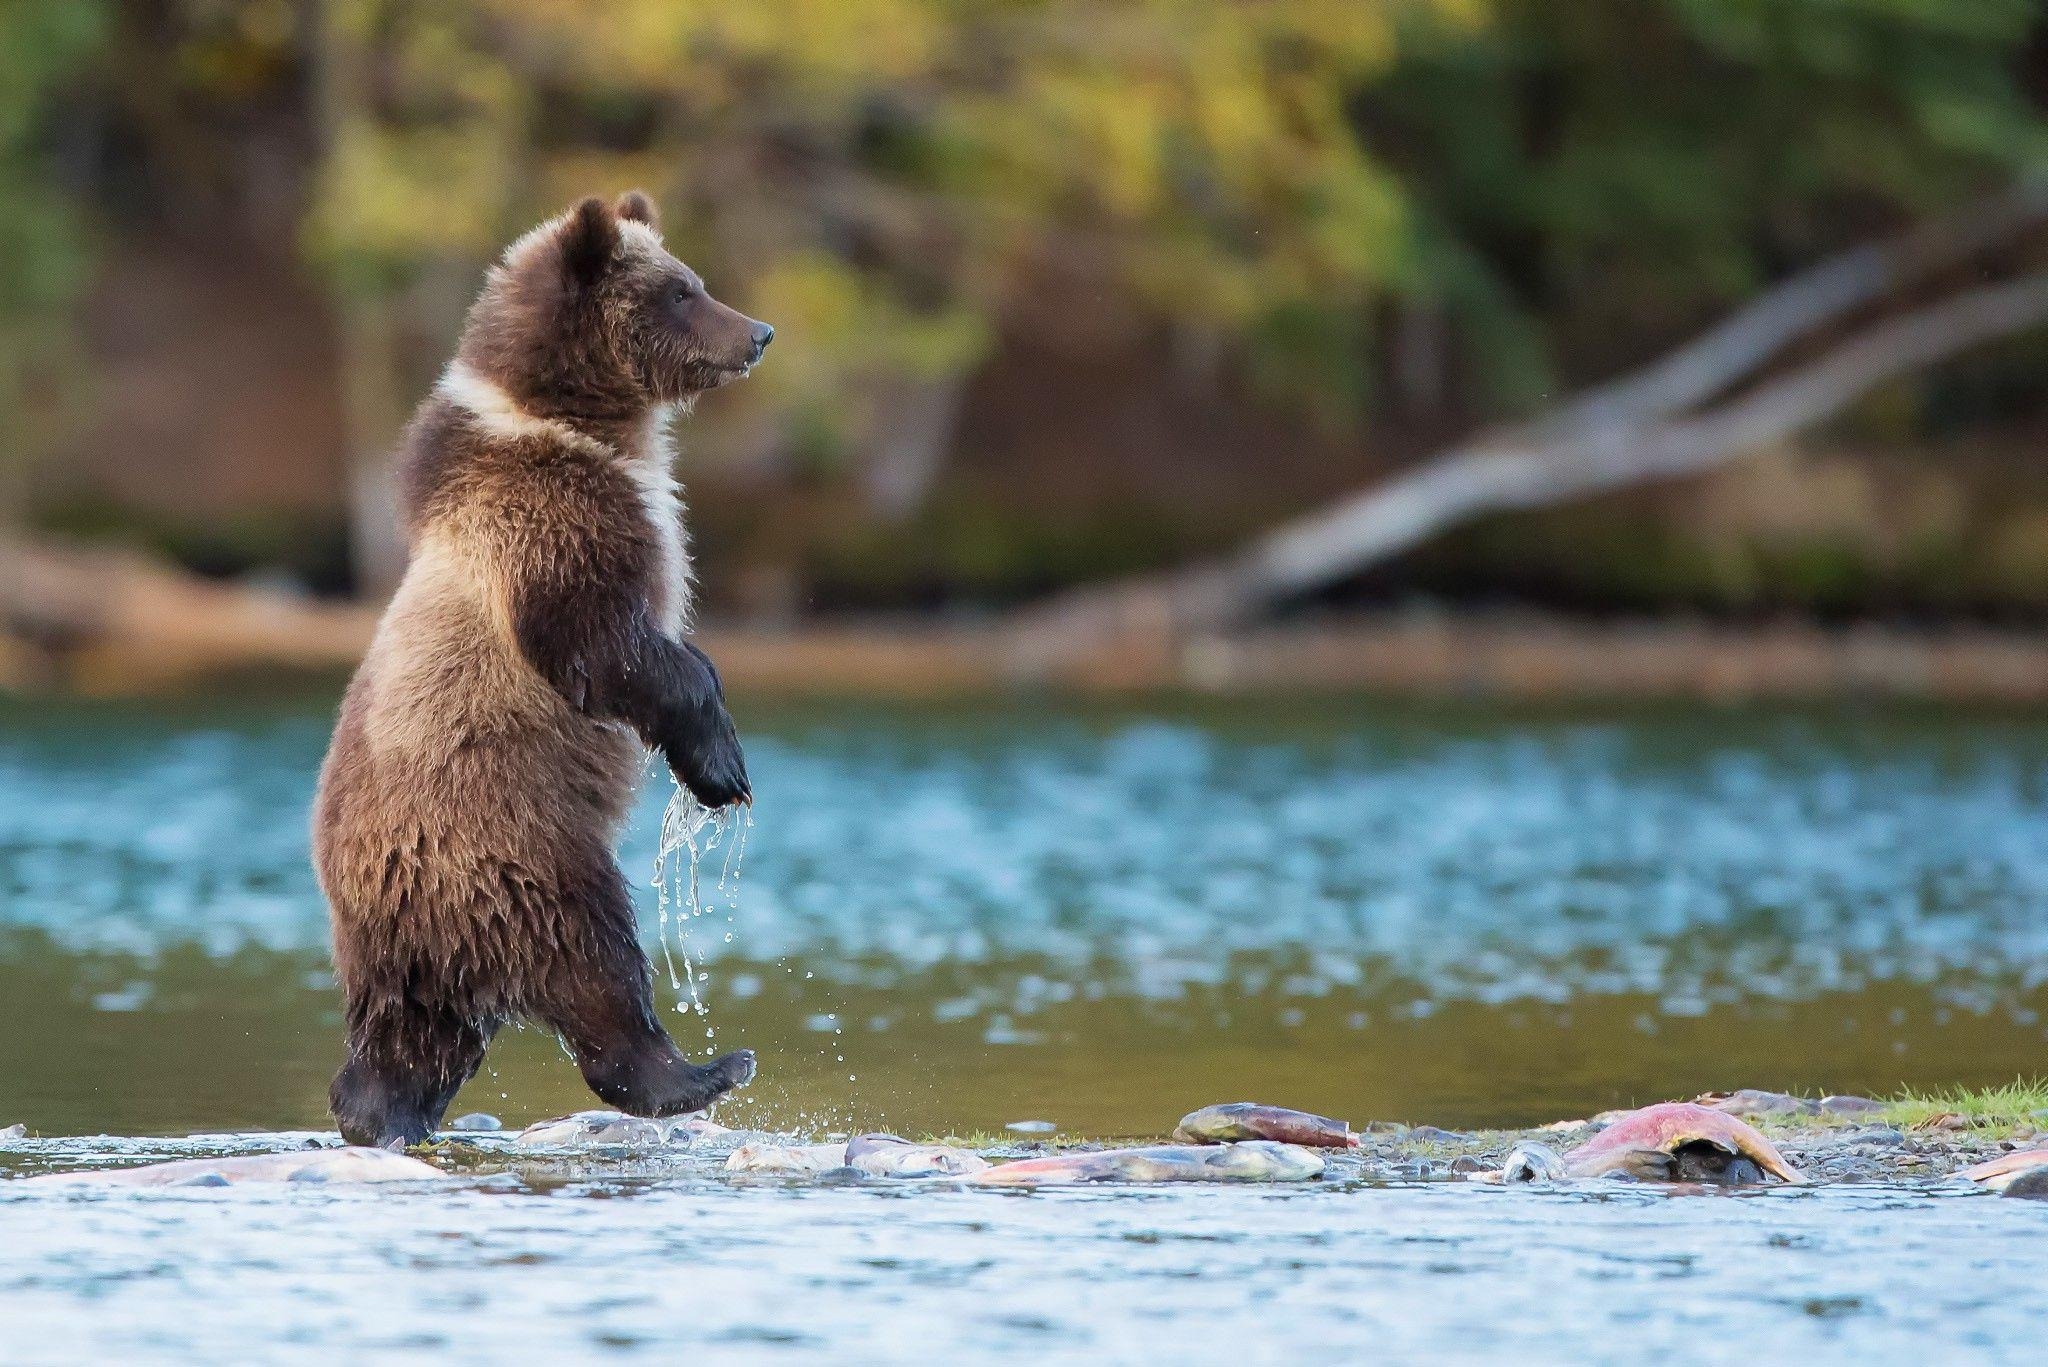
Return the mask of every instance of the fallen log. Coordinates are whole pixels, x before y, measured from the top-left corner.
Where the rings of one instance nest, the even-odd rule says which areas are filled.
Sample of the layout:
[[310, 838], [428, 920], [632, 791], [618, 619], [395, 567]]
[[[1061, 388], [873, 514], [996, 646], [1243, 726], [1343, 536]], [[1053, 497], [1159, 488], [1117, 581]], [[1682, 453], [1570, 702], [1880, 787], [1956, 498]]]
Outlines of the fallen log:
[[1890, 296], [1914, 293], [1990, 248], [2006, 246], [2048, 224], [2048, 190], [2034, 184], [1886, 244], [1859, 249], [1787, 281], [1700, 338], [1630, 377], [1594, 389], [1519, 429], [1483, 434], [1399, 475], [1283, 525], [1227, 559], [1075, 593], [1019, 616], [1010, 645], [1012, 670], [1026, 679], [1059, 672], [1060, 661], [1115, 637], [1172, 639], [1240, 624], [1275, 604], [1355, 576], [1451, 527], [1484, 514], [1548, 506], [1639, 483], [1696, 473], [1727, 463], [1838, 412], [1870, 389], [1978, 346], [2048, 322], [2048, 272], [1958, 291], [1861, 326], [1802, 364], [1774, 372], [1792, 343], [1871, 312]]
[[143, 693], [249, 669], [275, 668], [299, 671], [342, 671], [351, 668], [366, 647], [376, 620], [375, 608], [319, 601], [278, 587], [210, 581], [132, 551], [0, 538], [0, 689], [56, 689], [98, 695]]

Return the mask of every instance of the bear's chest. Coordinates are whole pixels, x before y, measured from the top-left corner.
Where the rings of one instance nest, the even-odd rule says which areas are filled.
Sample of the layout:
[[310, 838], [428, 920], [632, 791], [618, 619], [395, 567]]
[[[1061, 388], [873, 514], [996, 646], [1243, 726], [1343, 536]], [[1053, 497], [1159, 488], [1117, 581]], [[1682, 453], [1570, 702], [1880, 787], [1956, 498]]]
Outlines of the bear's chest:
[[650, 610], [665, 635], [679, 636], [689, 611], [689, 560], [681, 490], [672, 473], [667, 442], [654, 442], [653, 449], [632, 463], [631, 470], [640, 508], [656, 557], [648, 590]]

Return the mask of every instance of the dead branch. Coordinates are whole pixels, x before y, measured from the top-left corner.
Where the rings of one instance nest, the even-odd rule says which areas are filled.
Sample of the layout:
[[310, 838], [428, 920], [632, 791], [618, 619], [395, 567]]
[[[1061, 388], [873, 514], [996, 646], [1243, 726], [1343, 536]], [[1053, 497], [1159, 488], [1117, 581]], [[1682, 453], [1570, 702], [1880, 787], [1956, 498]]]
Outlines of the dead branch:
[[1060, 647], [1059, 636], [1075, 631], [1179, 631], [1241, 619], [1262, 605], [1351, 576], [1413, 547], [1447, 527], [1485, 513], [1544, 506], [1639, 482], [1698, 472], [1737, 457], [1831, 415], [1874, 386], [1983, 343], [2048, 322], [2048, 272], [1972, 291], [1880, 325], [1806, 367], [1697, 417], [1647, 426], [1624, 422], [1595, 430], [1570, 428], [1546, 437], [1508, 438], [1455, 451], [1383, 486], [1360, 493], [1270, 533], [1233, 560], [1113, 589], [1026, 624], [1019, 667], [1029, 673]]
[[1075, 594], [1024, 616], [1015, 633], [1014, 667], [1024, 676], [1039, 674], [1076, 643], [1109, 635], [1169, 637], [1244, 619], [1265, 605], [1351, 577], [1412, 548], [1446, 528], [1486, 513], [1544, 506], [1623, 486], [1708, 469], [1825, 418], [1874, 386], [1977, 345], [2048, 321], [2048, 273], [1965, 291], [1864, 328], [1789, 374], [1757, 382], [1790, 344], [1953, 270], [1983, 252], [2048, 224], [2048, 187], [2031, 185], [1883, 244], [1858, 249], [1788, 280], [1698, 339], [1630, 377], [1590, 390], [1523, 428], [1481, 436], [1382, 484], [1283, 525], [1227, 560]]

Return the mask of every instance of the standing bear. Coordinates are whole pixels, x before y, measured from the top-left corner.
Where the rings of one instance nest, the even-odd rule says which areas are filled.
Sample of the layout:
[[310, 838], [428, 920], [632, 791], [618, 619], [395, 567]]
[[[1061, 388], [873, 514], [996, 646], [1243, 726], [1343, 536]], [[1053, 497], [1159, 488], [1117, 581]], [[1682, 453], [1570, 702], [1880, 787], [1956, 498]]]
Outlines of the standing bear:
[[752, 800], [743, 756], [714, 665], [685, 637], [690, 569], [667, 429], [673, 411], [751, 370], [774, 332], [708, 296], [699, 277], [664, 248], [650, 201], [635, 191], [611, 206], [590, 198], [511, 245], [468, 314], [454, 360], [409, 425], [399, 456], [409, 567], [343, 700], [314, 808], [314, 863], [331, 912], [337, 972], [346, 1000], [347, 1058], [331, 1085], [331, 1105], [345, 1139], [363, 1145], [424, 1141], [505, 1021], [528, 1017], [559, 1033], [595, 1094], [622, 1111], [653, 1116], [697, 1110], [754, 1076], [753, 1053], [738, 1050], [701, 1067], [688, 1061], [658, 1023], [632, 899], [612, 849], [652, 746], [699, 801], [713, 808]]

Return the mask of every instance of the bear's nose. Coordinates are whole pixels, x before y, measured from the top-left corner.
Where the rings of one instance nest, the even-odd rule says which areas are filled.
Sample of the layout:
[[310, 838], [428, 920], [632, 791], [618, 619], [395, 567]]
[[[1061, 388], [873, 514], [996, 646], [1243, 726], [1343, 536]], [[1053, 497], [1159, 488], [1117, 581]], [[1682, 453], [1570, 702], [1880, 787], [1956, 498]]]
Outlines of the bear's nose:
[[775, 336], [775, 328], [765, 323], [755, 322], [752, 327], [751, 333], [754, 357], [757, 361]]

